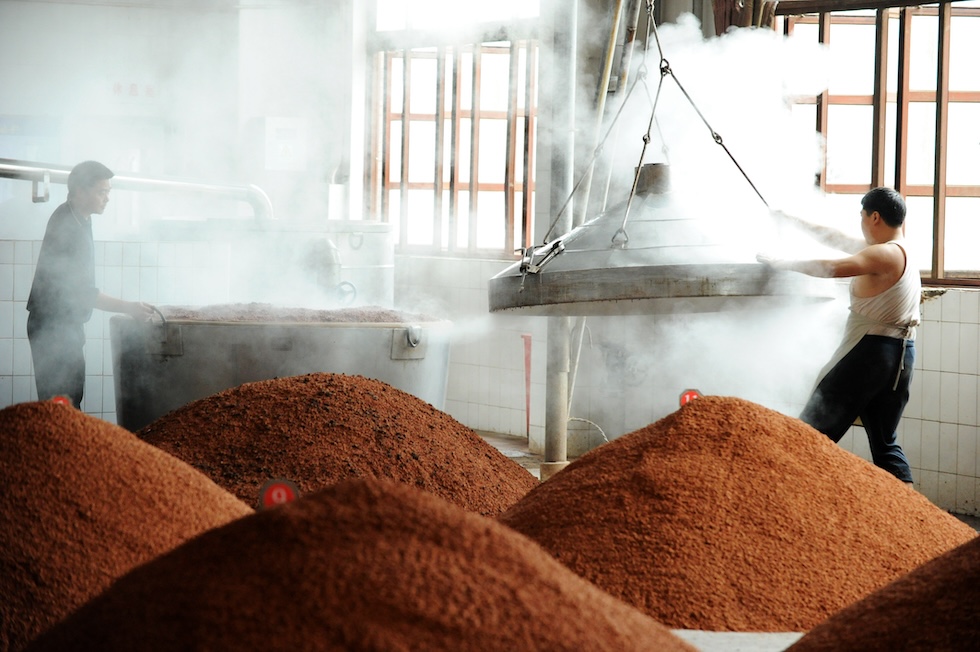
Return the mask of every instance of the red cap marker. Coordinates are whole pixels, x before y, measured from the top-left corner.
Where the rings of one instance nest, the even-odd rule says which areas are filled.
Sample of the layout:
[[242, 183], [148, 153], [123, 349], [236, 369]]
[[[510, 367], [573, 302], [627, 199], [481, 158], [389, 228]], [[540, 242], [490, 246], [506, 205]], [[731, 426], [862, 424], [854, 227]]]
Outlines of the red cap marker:
[[273, 479], [266, 482], [260, 490], [259, 509], [267, 509], [291, 502], [299, 497], [299, 491], [296, 485], [291, 481], [284, 479]]
[[694, 389], [688, 389], [681, 393], [679, 402], [681, 407], [694, 400], [703, 396], [698, 390]]

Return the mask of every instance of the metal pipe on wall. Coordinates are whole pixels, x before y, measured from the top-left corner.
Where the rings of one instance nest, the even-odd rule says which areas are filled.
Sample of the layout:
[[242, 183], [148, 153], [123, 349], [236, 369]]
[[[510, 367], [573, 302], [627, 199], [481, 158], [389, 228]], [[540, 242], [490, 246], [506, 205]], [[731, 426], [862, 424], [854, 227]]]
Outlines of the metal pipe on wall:
[[[243, 201], [250, 204], [257, 219], [275, 219], [272, 205], [270, 199], [262, 189], [254, 185], [242, 186], [230, 186], [128, 175], [115, 175], [111, 181], [114, 188], [127, 190], [168, 191], [212, 195], [231, 200]], [[48, 201], [47, 183], [67, 183], [71, 167], [19, 160], [0, 158], [0, 178], [6, 178], [33, 181], [35, 203]], [[44, 184], [44, 195], [38, 195], [39, 184]]]

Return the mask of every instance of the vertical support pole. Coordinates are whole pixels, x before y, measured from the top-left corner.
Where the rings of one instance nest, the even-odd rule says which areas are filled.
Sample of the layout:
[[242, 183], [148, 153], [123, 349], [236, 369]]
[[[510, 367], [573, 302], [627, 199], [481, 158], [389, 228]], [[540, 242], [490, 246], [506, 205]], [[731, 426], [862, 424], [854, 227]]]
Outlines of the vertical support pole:
[[[551, 152], [550, 163], [551, 191], [548, 203], [553, 209], [564, 204], [573, 189], [575, 113], [574, 107], [577, 72], [577, 21], [578, 3], [564, 0], [551, 0], [549, 5], [553, 31], [553, 45], [550, 64], [542, 67], [549, 73], [548, 84], [551, 115]], [[541, 479], [546, 480], [567, 465], [568, 385], [570, 340], [570, 317], [548, 317], [546, 413], [545, 434], [545, 458], [541, 466]], [[571, 205], [555, 226], [554, 232], [560, 236], [570, 230], [572, 209]]]
[[531, 371], [532, 349], [532, 334], [522, 334], [524, 349], [525, 395], [526, 431], [526, 437], [530, 440], [530, 422], [531, 400]]

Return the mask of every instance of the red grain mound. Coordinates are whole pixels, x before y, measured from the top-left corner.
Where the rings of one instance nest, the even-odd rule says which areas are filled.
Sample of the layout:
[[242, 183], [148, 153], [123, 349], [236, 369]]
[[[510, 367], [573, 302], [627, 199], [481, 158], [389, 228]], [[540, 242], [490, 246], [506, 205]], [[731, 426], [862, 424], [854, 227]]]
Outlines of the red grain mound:
[[254, 511], [184, 463], [137, 439], [132, 433], [62, 404], [48, 402], [18, 404], [0, 411], [0, 651], [20, 650], [36, 635], [109, 586], [111, 582], [135, 566], [166, 552], [201, 532], [249, 514]]
[[347, 480], [313, 494], [212, 530], [122, 577], [111, 588], [37, 640], [29, 652], [85, 650], [154, 652], [187, 649], [238, 652], [244, 650], [414, 650], [463, 652], [553, 650], [694, 650], [663, 626], [577, 577], [529, 540], [492, 520], [466, 511], [435, 496], [390, 480]]
[[706, 397], [694, 401], [661, 420], [591, 451], [535, 489], [499, 517], [502, 522], [535, 540], [574, 571], [671, 628], [718, 631], [806, 631], [839, 610], [924, 563], [975, 537], [977, 533], [884, 471], [846, 451], [803, 422], [738, 398]]
[[478, 434], [419, 398], [377, 380], [352, 375], [317, 373], [244, 384], [183, 406], [141, 429], [137, 434], [146, 441], [191, 464], [244, 501], [256, 505], [261, 487], [272, 478], [291, 479], [304, 495], [347, 478], [370, 477], [394, 479], [435, 494], [466, 509], [488, 516], [498, 515], [539, 483], [528, 471], [484, 441]]
[[970, 651], [980, 649], [980, 538], [976, 538], [916, 569], [839, 612], [810, 631], [789, 648], [795, 652], [882, 651], [904, 650], [909, 652]]

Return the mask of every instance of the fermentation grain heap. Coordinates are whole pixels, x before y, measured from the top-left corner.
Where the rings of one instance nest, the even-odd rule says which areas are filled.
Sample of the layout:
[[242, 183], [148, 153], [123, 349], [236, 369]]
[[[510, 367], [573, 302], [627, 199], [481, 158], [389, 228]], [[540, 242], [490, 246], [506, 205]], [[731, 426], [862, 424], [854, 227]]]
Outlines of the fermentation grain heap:
[[339, 374], [319, 373], [244, 384], [189, 404], [162, 417], [138, 432], [140, 437], [196, 467], [244, 501], [255, 505], [262, 486], [273, 477], [294, 481], [304, 494], [348, 478], [371, 477], [394, 479], [435, 494], [470, 511], [494, 517], [522, 497], [539, 482], [530, 473], [483, 440], [475, 432], [420, 399], [377, 380]]
[[188, 465], [137, 439], [132, 433], [114, 425], [86, 415], [69, 406], [46, 402], [19, 404], [0, 410], [0, 629], [0, 651], [21, 650], [30, 639], [109, 586], [115, 578], [204, 531], [251, 513], [251, 509]]
[[632, 650], [695, 650], [658, 623], [579, 578], [530, 541], [493, 520], [465, 511], [435, 496], [395, 482], [372, 479], [346, 481], [277, 508], [255, 514], [209, 532], [132, 572], [36, 642], [29, 652], [80, 650], [167, 652], [178, 649], [223, 651], [262, 650], [416, 650], [464, 652], [555, 650], [623, 651]]
[[934, 652], [938, 650], [980, 650], [980, 537], [975, 539], [929, 562], [846, 608], [812, 630], [790, 648], [794, 652], [863, 652], [869, 650], [903, 650], [907, 652]]
[[591, 451], [538, 487], [499, 517], [502, 522], [535, 540], [569, 568], [671, 628], [722, 631], [806, 631], [844, 607], [941, 554], [976, 537], [973, 529], [936, 507], [889, 474], [846, 451], [803, 422], [741, 399], [705, 396], [650, 425]]

